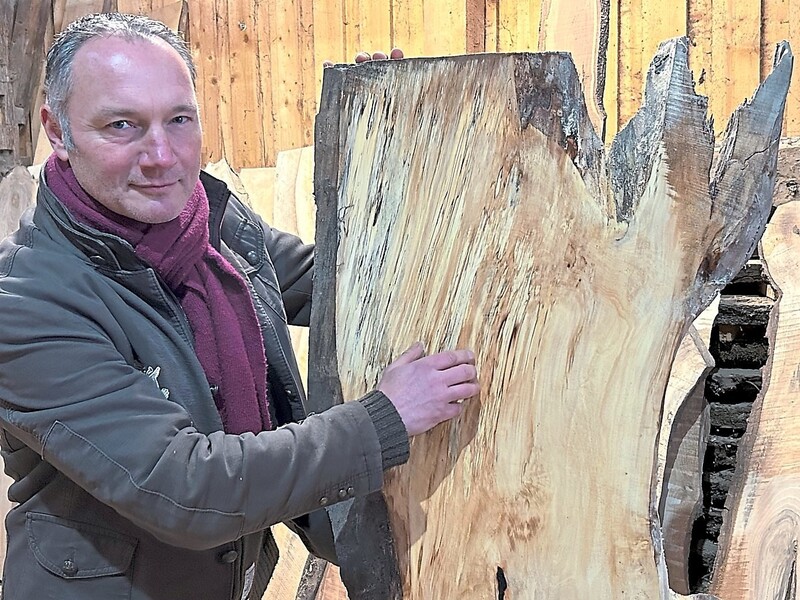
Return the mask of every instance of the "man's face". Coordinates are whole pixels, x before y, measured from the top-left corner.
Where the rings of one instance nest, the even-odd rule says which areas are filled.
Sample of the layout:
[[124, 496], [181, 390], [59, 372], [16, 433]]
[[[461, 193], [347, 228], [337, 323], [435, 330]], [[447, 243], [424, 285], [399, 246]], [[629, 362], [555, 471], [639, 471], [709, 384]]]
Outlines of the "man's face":
[[72, 87], [66, 110], [75, 147], [67, 151], [55, 117], [46, 105], [42, 110], [43, 122], [58, 158], [69, 161], [79, 184], [96, 200], [114, 212], [148, 224], [170, 221], [180, 213], [194, 189], [199, 177], [201, 148], [201, 132], [196, 98], [188, 68], [178, 53], [163, 41], [128, 40], [118, 37], [91, 39], [79, 49], [74, 57]]

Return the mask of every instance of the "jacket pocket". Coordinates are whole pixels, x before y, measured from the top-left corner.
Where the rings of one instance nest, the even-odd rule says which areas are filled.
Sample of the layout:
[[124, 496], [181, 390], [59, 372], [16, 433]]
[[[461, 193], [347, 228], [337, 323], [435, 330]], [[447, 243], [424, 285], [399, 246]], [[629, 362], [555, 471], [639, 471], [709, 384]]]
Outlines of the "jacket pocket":
[[57, 597], [63, 600], [97, 598], [108, 600], [126, 600], [130, 598], [132, 585], [132, 564], [137, 541], [129, 536], [92, 525], [73, 521], [42, 513], [29, 512], [26, 516], [26, 529], [28, 546], [37, 564], [29, 566], [36, 578], [32, 580], [38, 590], [56, 592], [53, 596], [45, 594], [41, 597]]

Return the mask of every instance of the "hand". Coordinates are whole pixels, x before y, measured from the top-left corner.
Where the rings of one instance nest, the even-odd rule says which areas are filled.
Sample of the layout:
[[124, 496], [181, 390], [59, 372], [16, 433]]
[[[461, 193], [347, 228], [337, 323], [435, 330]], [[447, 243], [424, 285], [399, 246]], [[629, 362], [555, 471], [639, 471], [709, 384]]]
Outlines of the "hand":
[[474, 354], [468, 350], [454, 350], [426, 356], [422, 344], [418, 342], [413, 345], [385, 369], [377, 389], [384, 393], [394, 405], [407, 429], [409, 436], [414, 436], [429, 430], [436, 425], [459, 415], [462, 411], [461, 401], [477, 395], [480, 389], [477, 379]]
[[[405, 58], [402, 50], [397, 48], [393, 48], [388, 57], [384, 52], [375, 52], [370, 55], [368, 52], [359, 52], [354, 59], [357, 64], [373, 60], [385, 60], [390, 58], [394, 60]], [[326, 60], [322, 62], [325, 68], [334, 66], [334, 62], [330, 60]]]
[[404, 58], [404, 54], [402, 50], [394, 47], [389, 56], [382, 52], [375, 52], [371, 55], [366, 52], [361, 52], [355, 56], [355, 62], [358, 64], [372, 60], [385, 60], [390, 58], [394, 60]]

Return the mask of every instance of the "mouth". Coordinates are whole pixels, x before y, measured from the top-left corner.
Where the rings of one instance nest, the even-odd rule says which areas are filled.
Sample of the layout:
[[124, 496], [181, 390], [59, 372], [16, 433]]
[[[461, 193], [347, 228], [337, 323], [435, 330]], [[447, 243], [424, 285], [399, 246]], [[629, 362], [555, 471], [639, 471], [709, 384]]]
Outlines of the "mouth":
[[178, 184], [177, 180], [172, 182], [158, 183], [130, 184], [129, 186], [145, 193], [154, 193], [166, 190], [173, 186]]

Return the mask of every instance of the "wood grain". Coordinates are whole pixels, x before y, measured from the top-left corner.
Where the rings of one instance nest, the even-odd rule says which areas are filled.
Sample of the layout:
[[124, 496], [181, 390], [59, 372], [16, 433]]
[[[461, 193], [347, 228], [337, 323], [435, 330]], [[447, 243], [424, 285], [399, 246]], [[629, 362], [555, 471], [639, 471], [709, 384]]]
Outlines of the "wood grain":
[[497, 0], [497, 51], [506, 52], [535, 51], [539, 46], [540, 37], [539, 30], [543, 0], [533, 0], [529, 2], [519, 2], [515, 0]]
[[[387, 474], [386, 492], [404, 599], [498, 597], [501, 572], [510, 598], [656, 598], [668, 595], [653, 488], [662, 402], [673, 357], [688, 326], [744, 263], [767, 220], [779, 131], [791, 64], [790, 54], [753, 103], [735, 118], [739, 126], [712, 169], [713, 139], [704, 115], [705, 102], [693, 95], [684, 40], [661, 45], [650, 72], [647, 103], [605, 154], [587, 116], [573, 64], [561, 54], [470, 56], [328, 70], [316, 138], [317, 254], [311, 359], [320, 372], [310, 379], [311, 392], [354, 399], [374, 386], [381, 369], [414, 340], [424, 339], [430, 352], [460, 345], [475, 348], [483, 390], [459, 419], [413, 440], [410, 463]], [[347, 585], [352, 598], [400, 597], [359, 589]], [[372, 553], [367, 566], [373, 581], [382, 567]], [[369, 522], [352, 518], [363, 539]]]
[[[790, 40], [795, 44], [800, 43], [800, 26], [797, 16], [800, 11], [800, 0], [767, 0], [762, 3], [762, 31], [760, 55], [760, 73], [762, 80], [771, 69], [776, 45], [783, 40]], [[790, 88], [786, 112], [785, 131], [790, 132], [794, 135], [800, 134], [800, 81], [796, 77]]]

